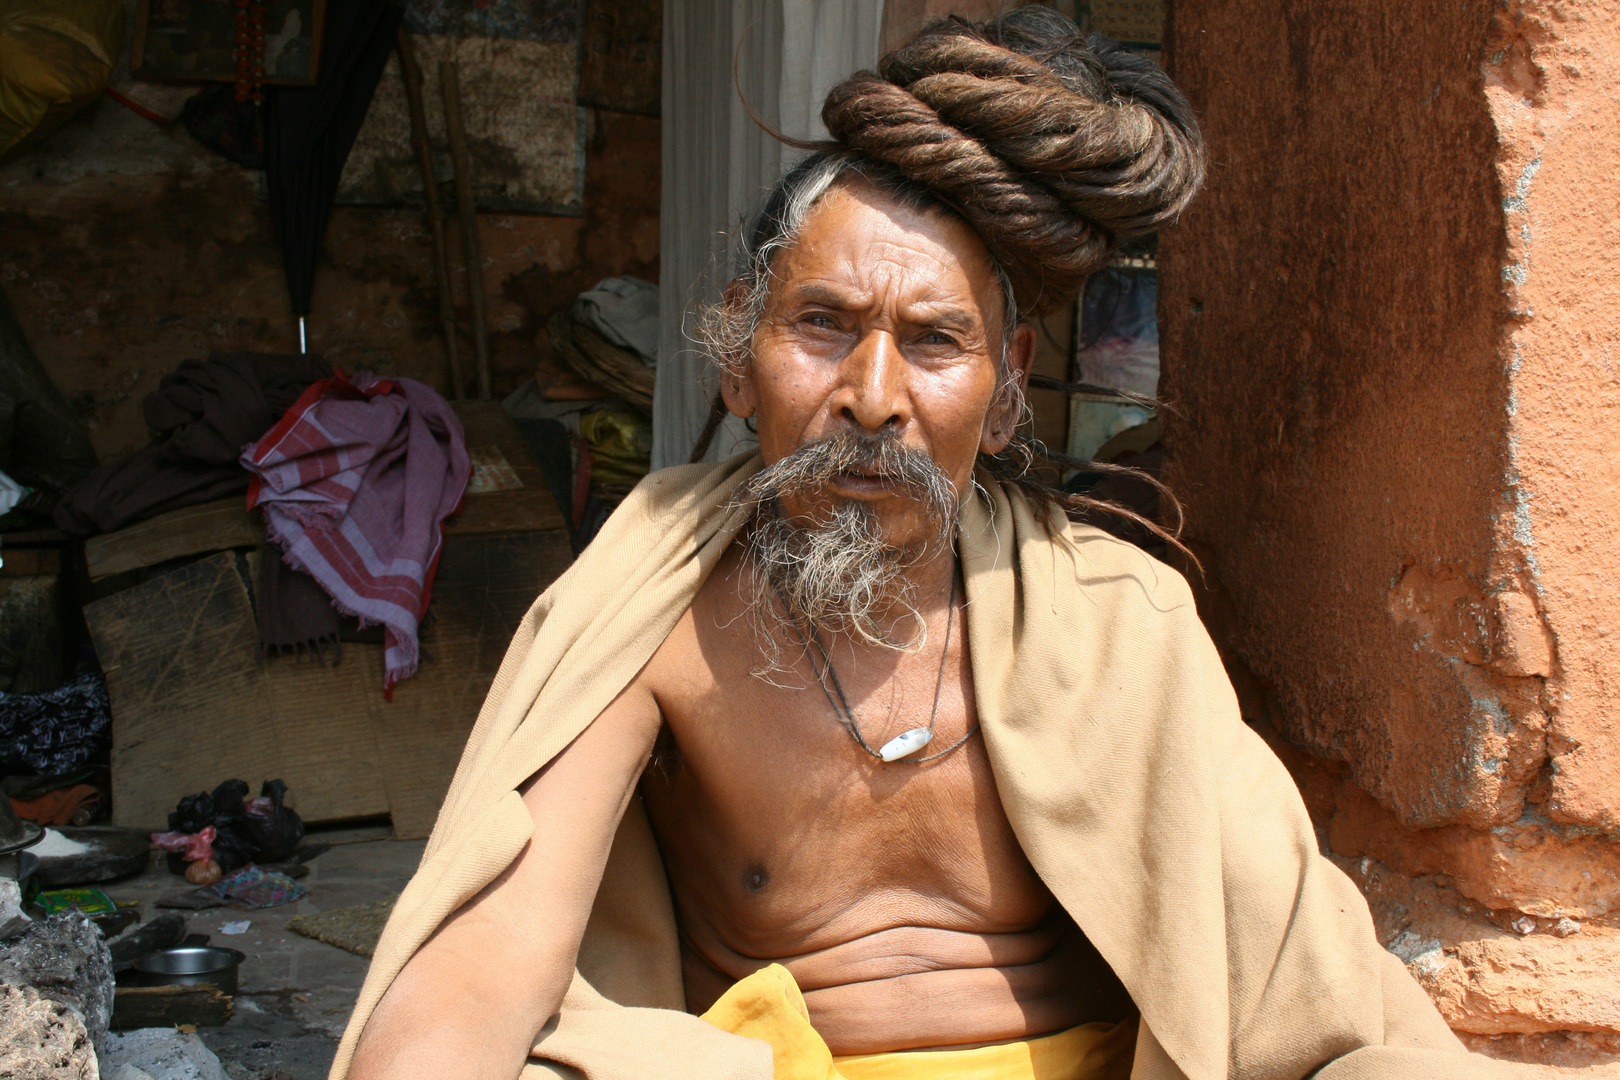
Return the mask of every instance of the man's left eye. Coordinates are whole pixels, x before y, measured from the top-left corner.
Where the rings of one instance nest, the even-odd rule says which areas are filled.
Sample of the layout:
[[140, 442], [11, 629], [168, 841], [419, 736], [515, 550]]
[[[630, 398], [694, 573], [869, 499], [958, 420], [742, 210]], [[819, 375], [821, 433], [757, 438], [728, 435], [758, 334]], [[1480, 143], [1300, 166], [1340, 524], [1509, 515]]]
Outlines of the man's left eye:
[[918, 343], [923, 345], [937, 347], [950, 347], [956, 345], [955, 340], [948, 335], [941, 332], [928, 332], [919, 337]]

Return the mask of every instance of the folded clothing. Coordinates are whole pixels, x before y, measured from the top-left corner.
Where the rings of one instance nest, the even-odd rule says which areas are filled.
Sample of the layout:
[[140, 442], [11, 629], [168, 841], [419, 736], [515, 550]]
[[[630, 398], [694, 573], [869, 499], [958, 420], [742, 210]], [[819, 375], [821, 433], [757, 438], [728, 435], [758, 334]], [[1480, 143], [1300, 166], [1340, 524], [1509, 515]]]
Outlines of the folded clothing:
[[96, 787], [85, 784], [78, 784], [57, 789], [35, 798], [27, 800], [9, 799], [16, 817], [43, 825], [68, 825], [83, 826], [89, 824], [101, 799], [101, 793]]
[[612, 344], [634, 352], [648, 368], [656, 366], [661, 325], [658, 285], [634, 277], [626, 276], [606, 279], [579, 296], [573, 309], [573, 319], [597, 331]]
[[0, 694], [0, 769], [10, 772], [24, 771], [42, 774], [57, 774], [79, 769], [110, 748], [110, 707], [106, 684], [100, 673], [89, 673], [78, 677], [56, 689], [40, 694]]
[[288, 565], [309, 575], [327, 592], [339, 612], [385, 628], [385, 693], [416, 671], [419, 653], [417, 632], [431, 597], [431, 586], [442, 544], [442, 522], [458, 509], [471, 471], [463, 429], [449, 403], [425, 385], [410, 379], [382, 379], [364, 372], [351, 379], [340, 373], [313, 385], [264, 437], [242, 454], [241, 462], [252, 474], [248, 505], [262, 508], [268, 537], [280, 548]]
[[58, 528], [82, 537], [120, 529], [164, 512], [245, 491], [250, 478], [237, 461], [244, 447], [262, 436], [311, 384], [332, 374], [330, 367], [319, 355], [213, 354], [207, 361], [187, 361], [160, 381], [158, 389], [143, 400], [144, 418], [156, 435], [149, 447], [94, 469], [62, 497], [53, 514]]
[[288, 651], [300, 656], [306, 651], [325, 660], [329, 651], [334, 663], [341, 658], [340, 618], [327, 593], [312, 577], [287, 565], [283, 560], [281, 551], [274, 542], [267, 540], [260, 545], [256, 598], [256, 605], [261, 655], [277, 655]]

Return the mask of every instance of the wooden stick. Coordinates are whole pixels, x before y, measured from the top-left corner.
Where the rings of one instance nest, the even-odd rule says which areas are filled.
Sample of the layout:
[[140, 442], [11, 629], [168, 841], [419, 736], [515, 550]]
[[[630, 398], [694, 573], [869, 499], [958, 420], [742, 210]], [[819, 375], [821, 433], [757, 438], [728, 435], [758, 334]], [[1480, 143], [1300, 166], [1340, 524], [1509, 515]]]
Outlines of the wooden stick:
[[488, 343], [481, 251], [474, 200], [474, 180], [471, 156], [466, 139], [460, 102], [458, 68], [453, 60], [440, 63], [440, 76], [456, 186], [458, 209], [463, 226], [469, 296], [471, 300], [474, 340], [478, 366], [479, 397], [491, 399]]
[[460, 366], [451, 275], [446, 248], [443, 208], [440, 203], [431, 147], [426, 123], [423, 94], [424, 76], [414, 54], [407, 31], [402, 27], [398, 30], [397, 45], [408, 108], [412, 142], [424, 184], [427, 214], [432, 238], [433, 258], [438, 294], [440, 319], [452, 396], [458, 400], [465, 398], [465, 385]]
[[168, 985], [149, 987], [120, 987], [116, 989], [110, 1027], [118, 1031], [152, 1027], [172, 1027], [181, 1023], [199, 1026], [224, 1026], [232, 1016], [234, 997], [222, 993], [216, 985], [208, 984], [194, 986]]

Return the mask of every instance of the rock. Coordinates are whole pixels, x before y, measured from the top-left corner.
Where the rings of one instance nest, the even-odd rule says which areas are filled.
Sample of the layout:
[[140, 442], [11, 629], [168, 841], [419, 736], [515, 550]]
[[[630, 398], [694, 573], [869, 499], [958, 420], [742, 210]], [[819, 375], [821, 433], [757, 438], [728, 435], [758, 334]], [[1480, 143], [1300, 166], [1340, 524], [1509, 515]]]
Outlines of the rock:
[[97, 1060], [89, 1033], [78, 1012], [65, 1004], [43, 996], [31, 986], [0, 985], [0, 1076], [12, 1080], [97, 1080]]
[[17, 881], [10, 878], [0, 878], [0, 940], [6, 940], [25, 929], [34, 921], [22, 910], [20, 889]]
[[[1408, 878], [1375, 861], [1335, 859], [1367, 896], [1379, 939], [1404, 962], [1455, 1032], [1484, 1039], [1554, 1037], [1566, 1043], [1605, 1040], [1611, 1054], [1620, 1050], [1620, 996], [1616, 996], [1616, 972], [1620, 970], [1620, 928], [1584, 923], [1578, 933], [1560, 934], [1558, 925], [1515, 912], [1489, 912], [1468, 904], [1447, 878]], [[1546, 1052], [1537, 1052], [1535, 1061], [1552, 1060]]]
[[75, 1009], [95, 1048], [104, 1045], [113, 1006], [114, 984], [107, 945], [89, 919], [77, 912], [64, 912], [33, 923], [0, 949], [0, 984], [34, 988], [40, 996]]
[[103, 1076], [111, 1080], [231, 1080], [219, 1060], [195, 1034], [184, 1033], [171, 1028], [142, 1028], [120, 1034], [108, 1035], [106, 1048], [101, 1060]]

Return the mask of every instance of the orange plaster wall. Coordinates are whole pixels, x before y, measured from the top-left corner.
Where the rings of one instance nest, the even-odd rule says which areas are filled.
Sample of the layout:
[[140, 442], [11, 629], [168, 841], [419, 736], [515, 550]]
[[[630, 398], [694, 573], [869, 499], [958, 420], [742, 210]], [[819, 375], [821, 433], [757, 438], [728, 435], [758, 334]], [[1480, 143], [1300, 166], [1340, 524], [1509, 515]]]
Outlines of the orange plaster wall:
[[[1212, 626], [1231, 662], [1253, 676], [1273, 721], [1300, 750], [1348, 765], [1352, 778], [1409, 829], [1546, 829], [1551, 845], [1599, 843], [1612, 863], [1620, 808], [1620, 488], [1620, 193], [1619, 14], [1601, 1], [1415, 8], [1383, 0], [1356, 0], [1321, 9], [1275, 3], [1178, 6], [1172, 20], [1172, 67], [1200, 111], [1212, 154], [1209, 187], [1181, 225], [1165, 233], [1162, 304], [1171, 484], [1188, 503], [1190, 535], [1210, 569]], [[1546, 904], [1572, 903], [1548, 875]]]
[[[1553, 644], [1547, 691], [1551, 768], [1545, 810], [1551, 820], [1620, 833], [1620, 104], [1620, 9], [1602, 0], [1533, 0], [1509, 4], [1491, 34], [1484, 92], [1500, 137], [1497, 171], [1504, 198], [1508, 249], [1503, 273], [1508, 303], [1504, 350], [1515, 390], [1508, 419], [1513, 541], [1525, 550], [1535, 602]], [[1517, 633], [1529, 639], [1540, 632], [1528, 607]]]
[[1191, 2], [1172, 4], [1168, 56], [1204, 122], [1212, 159], [1207, 192], [1160, 246], [1167, 480], [1187, 504], [1189, 537], [1207, 568], [1200, 603], [1250, 717], [1271, 728], [1330, 852], [1368, 896], [1381, 940], [1404, 961], [1471, 1049], [1603, 1077], [1620, 1070], [1620, 973], [1620, 395], [1620, 10], [1604, 0], [1515, 0], [1422, 6], [1390, 0]]
[[1496, 550], [1509, 453], [1506, 424], [1512, 382], [1502, 355], [1504, 222], [1494, 163], [1498, 143], [1479, 75], [1494, 6], [1487, 0], [1435, 7], [1383, 0], [1340, 0], [1324, 4], [1231, 0], [1172, 6], [1167, 52], [1171, 68], [1200, 114], [1210, 151], [1209, 181], [1193, 210], [1161, 239], [1161, 325], [1169, 483], [1187, 503], [1190, 537], [1231, 604], [1213, 628], [1230, 661], [1245, 665], [1272, 696], [1276, 721], [1290, 741], [1312, 755], [1347, 762], [1355, 780], [1412, 826], [1514, 822], [1543, 763], [1546, 725], [1539, 680], [1504, 669], [1495, 647], [1492, 589], [1514, 572]]

